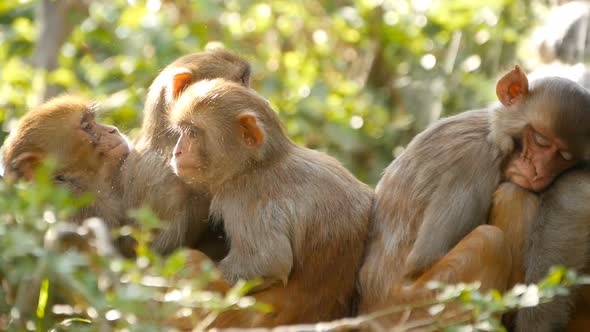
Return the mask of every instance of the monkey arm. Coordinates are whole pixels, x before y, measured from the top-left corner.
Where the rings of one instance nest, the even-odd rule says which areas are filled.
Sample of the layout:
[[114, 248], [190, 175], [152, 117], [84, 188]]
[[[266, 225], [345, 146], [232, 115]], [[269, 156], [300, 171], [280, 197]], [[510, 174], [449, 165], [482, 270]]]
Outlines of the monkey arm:
[[232, 216], [224, 215], [224, 225], [230, 244], [229, 254], [220, 262], [219, 267], [227, 281], [233, 284], [239, 279], [263, 278], [267, 280], [279, 280], [284, 284], [286, 284], [293, 265], [293, 251], [289, 235], [289, 215], [287, 209], [283, 209], [279, 202], [272, 202], [261, 208], [253, 220], [243, 220], [243, 217], [232, 212]]
[[479, 225], [484, 224], [491, 203], [492, 183], [495, 188], [495, 178], [490, 177], [489, 181], [480, 178], [481, 186], [474, 186], [469, 178], [460, 179], [455, 175], [451, 174], [448, 178], [443, 179], [443, 184], [439, 187], [447, 190], [438, 190], [434, 192], [424, 213], [423, 222], [418, 232], [416, 240], [406, 260], [404, 275], [413, 278], [419, 276], [453, 248], [458, 242]]
[[[570, 171], [557, 180], [555, 184], [542, 195], [540, 208], [537, 220], [533, 224], [526, 244], [525, 257], [525, 283], [536, 283], [546, 276], [551, 266], [558, 265], [563, 265], [569, 268], [582, 269], [588, 262], [589, 253], [590, 216], [590, 171], [581, 169]], [[570, 297], [557, 297], [552, 302], [519, 311], [516, 320], [517, 331], [550, 331], [554, 328], [564, 328], [569, 316]]]

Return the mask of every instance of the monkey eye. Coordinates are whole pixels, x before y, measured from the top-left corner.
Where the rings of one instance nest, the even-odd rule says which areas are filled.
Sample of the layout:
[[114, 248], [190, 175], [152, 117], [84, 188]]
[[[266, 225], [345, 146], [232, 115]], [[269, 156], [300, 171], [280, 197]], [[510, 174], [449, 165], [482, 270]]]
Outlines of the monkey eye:
[[546, 138], [540, 134], [536, 132], [534, 134], [534, 140], [537, 145], [544, 147], [549, 147], [551, 144], [551, 142]]
[[573, 160], [573, 154], [569, 152], [564, 151], [560, 151], [560, 154], [563, 159], [567, 161], [569, 161]]
[[86, 131], [90, 129], [90, 125], [91, 126], [89, 121], [86, 120], [81, 123], [81, 129], [82, 129]]
[[190, 128], [185, 131], [187, 135], [188, 136], [193, 139], [194, 139], [198, 138], [199, 134], [199, 130], [195, 128]]

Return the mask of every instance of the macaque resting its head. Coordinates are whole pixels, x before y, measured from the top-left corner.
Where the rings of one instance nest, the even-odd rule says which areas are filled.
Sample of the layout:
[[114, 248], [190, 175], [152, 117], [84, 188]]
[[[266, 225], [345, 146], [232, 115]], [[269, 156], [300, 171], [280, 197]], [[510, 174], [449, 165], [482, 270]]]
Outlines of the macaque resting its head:
[[533, 81], [529, 88], [528, 78], [518, 66], [498, 82], [496, 92], [500, 102], [505, 106], [495, 111], [492, 128], [492, 136], [500, 140], [502, 147], [510, 147], [515, 141], [518, 153], [511, 157], [505, 170], [507, 180], [531, 191], [540, 192], [547, 188], [560, 173], [590, 159], [590, 93], [580, 85], [570, 80], [557, 77], [544, 78]]
[[[499, 106], [465, 112], [437, 121], [413, 139], [401, 155], [388, 166], [376, 189], [376, 196], [372, 216], [371, 238], [359, 277], [361, 293], [360, 312], [369, 312], [393, 302], [398, 295], [396, 285], [412, 284], [423, 275], [430, 273], [437, 262], [444, 262], [447, 254], [479, 226], [487, 222], [494, 193], [501, 182], [508, 181], [530, 192], [541, 193], [550, 189], [554, 179], [565, 171], [590, 160], [590, 93], [575, 82], [553, 76], [530, 82], [520, 67], [517, 66], [498, 80], [496, 90]], [[485, 275], [486, 270], [499, 267], [481, 264], [481, 274]], [[532, 203], [526, 214], [537, 215]], [[468, 281], [466, 276], [453, 279], [457, 281]], [[510, 271], [510, 263], [506, 260], [505, 270]], [[474, 253], [466, 253], [463, 257], [471, 257]], [[455, 252], [454, 258], [463, 256]], [[499, 280], [498, 286], [506, 282]], [[528, 269], [535, 269], [536, 263]]]

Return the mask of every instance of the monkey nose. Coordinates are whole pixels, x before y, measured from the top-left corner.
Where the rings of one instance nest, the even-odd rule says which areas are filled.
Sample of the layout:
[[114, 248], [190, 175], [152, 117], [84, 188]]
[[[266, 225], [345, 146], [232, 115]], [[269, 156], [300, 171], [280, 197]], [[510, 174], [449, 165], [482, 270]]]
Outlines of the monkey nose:
[[179, 150], [178, 150], [174, 152], [174, 157], [177, 157], [181, 155], [183, 153]]

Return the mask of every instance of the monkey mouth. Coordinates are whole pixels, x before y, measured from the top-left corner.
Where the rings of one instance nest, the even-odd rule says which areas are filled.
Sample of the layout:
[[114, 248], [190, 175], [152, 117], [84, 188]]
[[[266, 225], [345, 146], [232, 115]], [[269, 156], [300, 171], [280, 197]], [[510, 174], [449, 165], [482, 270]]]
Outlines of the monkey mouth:
[[542, 191], [548, 187], [549, 186], [550, 186], [553, 181], [554, 177], [552, 176], [537, 176], [531, 181], [532, 185], [531, 191], [532, 190], [538, 192]]
[[508, 175], [509, 180], [513, 183], [524, 189], [529, 190], [535, 192], [540, 192], [547, 188], [553, 181], [553, 176], [540, 176], [530, 177], [525, 174], [516, 172], [510, 172]]
[[521, 188], [535, 192], [540, 192], [549, 186], [552, 182], [554, 177], [546, 174], [540, 173], [537, 169], [532, 161], [525, 158], [519, 158], [512, 161], [506, 173], [509, 181], [521, 187]]
[[181, 175], [191, 171], [195, 171], [196, 169], [195, 167], [184, 165], [183, 164], [174, 162], [175, 163], [171, 163], [171, 166], [173, 171], [177, 176], [181, 176]]
[[113, 146], [107, 148], [100, 151], [101, 155], [108, 156], [114, 156], [118, 157], [123, 158], [127, 157], [129, 154], [131, 149], [130, 147], [125, 140], [124, 140]]

